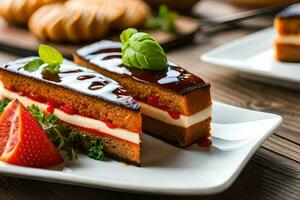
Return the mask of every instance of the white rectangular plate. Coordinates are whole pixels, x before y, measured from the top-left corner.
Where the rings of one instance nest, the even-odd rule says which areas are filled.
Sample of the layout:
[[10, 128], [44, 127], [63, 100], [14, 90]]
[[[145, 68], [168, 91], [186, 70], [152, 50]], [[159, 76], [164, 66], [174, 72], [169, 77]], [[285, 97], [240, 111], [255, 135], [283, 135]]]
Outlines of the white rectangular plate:
[[268, 28], [224, 45], [208, 52], [201, 56], [202, 61], [221, 67], [231, 69], [248, 74], [247, 78], [253, 79], [274, 84], [286, 86], [294, 88], [298, 85], [300, 89], [300, 63], [296, 63], [280, 62], [275, 59], [273, 47], [274, 38], [276, 34], [274, 28]]
[[201, 148], [196, 144], [186, 149], [180, 149], [146, 135], [143, 136], [142, 146], [143, 166], [139, 167], [128, 165], [108, 159], [102, 162], [93, 160], [83, 155], [76, 161], [67, 161], [63, 165], [48, 169], [40, 169], [21, 167], [0, 163], [0, 173], [12, 176], [55, 182], [87, 186], [106, 189], [139, 192], [186, 195], [191, 194], [210, 194], [220, 192], [229, 187], [237, 177], [250, 158], [261, 144], [280, 124], [282, 120], [280, 116], [238, 108], [220, 103], [214, 102], [213, 107], [212, 141], [214, 145], [209, 149], [205, 149]]

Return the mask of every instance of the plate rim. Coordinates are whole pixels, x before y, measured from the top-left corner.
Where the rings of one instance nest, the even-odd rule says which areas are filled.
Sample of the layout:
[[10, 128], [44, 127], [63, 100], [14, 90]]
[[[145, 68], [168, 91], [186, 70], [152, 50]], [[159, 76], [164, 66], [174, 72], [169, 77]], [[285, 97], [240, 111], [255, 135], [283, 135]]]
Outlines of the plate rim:
[[217, 47], [201, 55], [200, 56], [200, 60], [208, 64], [214, 65], [214, 66], [226, 69], [230, 69], [239, 72], [241, 72], [253, 75], [257, 75], [268, 78], [285, 81], [300, 83], [300, 78], [297, 78], [299, 79], [293, 77], [283, 76], [279, 74], [275, 74], [250, 68], [247, 67], [247, 63], [246, 62], [242, 62], [238, 60], [217, 58], [217, 57], [213, 55], [215, 54], [222, 51], [223, 52], [228, 51], [233, 47], [240, 46], [244, 43], [255, 40], [255, 39], [267, 34], [273, 33], [274, 31], [274, 27], [272, 26], [258, 31], [237, 39], [230, 42]]

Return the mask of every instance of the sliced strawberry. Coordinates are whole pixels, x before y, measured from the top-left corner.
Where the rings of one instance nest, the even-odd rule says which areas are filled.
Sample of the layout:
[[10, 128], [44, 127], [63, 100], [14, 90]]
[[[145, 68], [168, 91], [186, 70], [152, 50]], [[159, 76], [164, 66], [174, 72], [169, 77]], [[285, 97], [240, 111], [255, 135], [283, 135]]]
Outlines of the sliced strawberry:
[[4, 151], [6, 146], [10, 131], [10, 126], [11, 128], [12, 121], [14, 121], [15, 114], [17, 109], [18, 104], [19, 103], [15, 100], [9, 103], [4, 110], [0, 118], [0, 154], [1, 156]]
[[[38, 123], [32, 115], [22, 104], [16, 100], [17, 107], [12, 118], [10, 128], [8, 132], [7, 141], [4, 150], [1, 155], [0, 160], [8, 163], [18, 165], [32, 167], [46, 167], [58, 164], [64, 161], [63, 159], [54, 145], [49, 139], [47, 135], [44, 130], [40, 127]], [[3, 114], [8, 115], [5, 112], [11, 111], [6, 108]]]

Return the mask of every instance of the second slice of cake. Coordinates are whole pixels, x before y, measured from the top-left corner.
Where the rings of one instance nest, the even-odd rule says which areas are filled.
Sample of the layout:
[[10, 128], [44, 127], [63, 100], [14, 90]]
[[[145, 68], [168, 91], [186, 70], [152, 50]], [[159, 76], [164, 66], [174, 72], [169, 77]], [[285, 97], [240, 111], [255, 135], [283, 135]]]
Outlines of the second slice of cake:
[[167, 71], [161, 71], [143, 70], [135, 68], [128, 68], [122, 64], [121, 43], [104, 40], [78, 50], [74, 56], [75, 62], [82, 65], [99, 72], [119, 82], [140, 104], [142, 108], [143, 122], [143, 128], [146, 132], [151, 134], [168, 142], [180, 147], [185, 147], [196, 142], [202, 138], [210, 136], [211, 108], [210, 84], [206, 83], [200, 78], [190, 73], [181, 67], [169, 62]]
[[288, 7], [276, 15], [274, 23], [277, 33], [277, 35], [275, 41], [275, 51], [276, 57], [279, 61], [296, 62], [300, 62], [300, 4], [295, 4]]

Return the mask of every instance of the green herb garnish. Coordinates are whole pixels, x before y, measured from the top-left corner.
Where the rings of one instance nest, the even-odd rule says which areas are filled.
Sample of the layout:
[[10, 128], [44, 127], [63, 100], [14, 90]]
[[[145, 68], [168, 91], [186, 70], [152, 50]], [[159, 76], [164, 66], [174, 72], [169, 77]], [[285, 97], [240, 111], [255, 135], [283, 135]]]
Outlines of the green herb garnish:
[[38, 58], [36, 59], [35, 59], [31, 61], [26, 64], [25, 64], [23, 68], [27, 71], [31, 72], [35, 71], [43, 64], [45, 63], [39, 58]]
[[72, 132], [69, 137], [69, 140], [72, 145], [76, 148], [79, 149], [85, 153], [91, 158], [97, 160], [102, 160], [104, 159], [104, 155], [103, 151], [104, 147], [102, 141], [99, 139], [95, 139], [85, 134], [77, 134], [76, 132]]
[[0, 114], [4, 111], [5, 107], [9, 104], [10, 100], [5, 98], [1, 100], [0, 103]]
[[38, 122], [45, 131], [50, 139], [55, 145], [58, 149], [66, 152], [68, 156], [71, 160], [78, 158], [78, 152], [81, 151], [87, 154], [91, 158], [98, 160], [104, 160], [103, 146], [103, 142], [99, 139], [94, 139], [89, 136], [85, 134], [80, 133], [59, 122], [57, 118], [52, 114], [45, 115], [37, 106], [33, 105], [27, 108], [33, 115]]
[[[58, 121], [57, 117], [52, 114], [46, 114], [40, 110], [37, 106], [33, 105], [28, 107], [28, 109], [40, 125], [57, 148], [59, 150], [66, 152], [70, 160], [77, 159], [80, 151], [84, 153], [89, 157], [96, 160], [104, 160], [104, 153], [103, 151], [104, 147], [101, 139], [95, 139], [88, 135], [79, 132], [74, 130], [63, 124]], [[10, 100], [5, 98], [0, 101], [0, 115], [4, 111], [5, 107], [9, 104]]]
[[122, 60], [125, 65], [129, 67], [133, 67], [141, 69], [154, 70], [167, 70], [167, 58], [165, 52], [159, 44], [151, 35], [147, 33], [139, 32], [136, 29], [130, 28], [122, 32], [120, 37], [122, 44]]
[[103, 144], [101, 140], [97, 140], [93, 139], [91, 140], [90, 141], [90, 145], [88, 149], [87, 150], [87, 155], [91, 158], [97, 160], [102, 160], [104, 159], [103, 148], [104, 148]]
[[43, 71], [47, 71], [51, 73], [58, 73], [59, 71], [60, 66], [62, 63], [64, 58], [63, 57], [61, 53], [52, 47], [42, 44], [41, 43], [38, 50], [39, 58], [33, 60], [29, 62], [23, 66], [24, 70], [31, 72], [38, 70], [43, 64], [46, 64], [43, 70]]
[[53, 65], [57, 66], [61, 64], [62, 63], [64, 58], [63, 57], [61, 53], [54, 48], [43, 44], [41, 44], [38, 50], [39, 56], [43, 62], [53, 66]]
[[161, 29], [162, 31], [169, 32], [174, 32], [176, 31], [176, 27], [175, 23], [177, 15], [176, 12], [170, 11], [166, 5], [161, 5], [159, 8], [158, 15], [155, 17], [146, 22], [146, 28], [153, 29]]
[[69, 138], [64, 135], [68, 135], [68, 128], [63, 125], [59, 125], [57, 122], [57, 119], [53, 114], [45, 115], [37, 106], [33, 105], [29, 107], [28, 108], [28, 109], [35, 118], [40, 125], [45, 131], [50, 139], [55, 145], [58, 149], [58, 150], [62, 150], [66, 151], [70, 159], [75, 159], [77, 158], [77, 154], [74, 148], [69, 144], [68, 139]]

